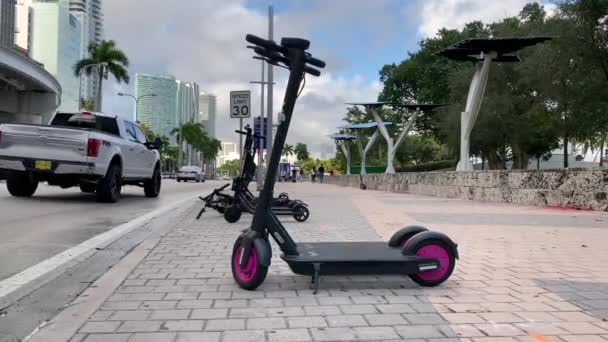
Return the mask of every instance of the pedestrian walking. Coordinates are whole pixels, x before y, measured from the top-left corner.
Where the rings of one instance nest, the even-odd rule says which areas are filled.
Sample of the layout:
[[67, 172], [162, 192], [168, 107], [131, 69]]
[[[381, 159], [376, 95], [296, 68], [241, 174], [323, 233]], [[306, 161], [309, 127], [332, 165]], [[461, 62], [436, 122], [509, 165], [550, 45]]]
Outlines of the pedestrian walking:
[[319, 167], [318, 171], [319, 175], [319, 179], [320, 183], [323, 183], [323, 179], [325, 171], [323, 164], [322, 163]]
[[302, 181], [302, 183], [305, 179], [305, 174], [303, 166], [300, 170], [300, 181]]
[[311, 179], [312, 183], [315, 183], [316, 179], [315, 180], [317, 171], [315, 167], [313, 166], [311, 173]]
[[298, 174], [297, 169], [293, 168], [291, 172], [292, 172], [292, 182], [295, 183], [296, 183], [297, 174], [297, 172]]

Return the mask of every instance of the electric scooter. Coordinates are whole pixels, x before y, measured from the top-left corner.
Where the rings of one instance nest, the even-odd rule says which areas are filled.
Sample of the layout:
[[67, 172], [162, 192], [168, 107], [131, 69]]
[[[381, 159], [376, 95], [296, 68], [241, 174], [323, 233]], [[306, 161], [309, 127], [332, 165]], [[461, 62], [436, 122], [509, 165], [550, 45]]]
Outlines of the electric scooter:
[[[227, 222], [232, 223], [236, 222], [240, 219], [242, 212], [254, 213], [258, 200], [250, 191], [248, 187], [254, 176], [256, 167], [254, 161], [252, 129], [247, 125], [244, 131], [235, 131], [246, 136], [243, 152], [244, 156], [241, 177], [234, 178], [232, 190], [234, 190], [234, 199], [231, 205], [226, 207], [224, 211], [224, 217]], [[282, 193], [278, 198], [273, 198], [271, 202], [273, 214], [281, 216], [293, 216], [297, 221], [302, 222], [306, 221], [310, 214], [307, 204], [302, 201], [289, 199], [286, 193]]]
[[388, 242], [340, 242], [296, 243], [276, 216], [271, 207], [274, 186], [283, 146], [285, 142], [294, 109], [305, 75], [319, 76], [321, 71], [316, 68], [325, 68], [325, 63], [306, 52], [310, 44], [307, 40], [295, 38], [283, 38], [280, 44], [252, 35], [247, 35], [246, 40], [257, 55], [268, 63], [286, 68], [290, 71], [289, 78], [284, 98], [280, 123], [277, 130], [267, 172], [265, 184], [256, 207], [251, 226], [241, 234], [234, 243], [231, 261], [231, 267], [234, 279], [241, 288], [249, 290], [256, 289], [265, 280], [271, 261], [272, 253], [269, 236], [278, 244], [282, 252], [281, 257], [295, 274], [311, 275], [315, 295], [318, 289], [321, 275], [352, 274], [406, 274], [415, 282], [423, 286], [436, 286], [447, 280], [452, 273], [458, 256], [457, 245], [446, 235], [415, 226], [403, 228], [394, 234]]
[[223, 186], [219, 188], [213, 190], [212, 193], [204, 197], [200, 196], [199, 197], [205, 204], [201, 209], [197, 215], [196, 218], [198, 221], [202, 215], [206, 210], [206, 208], [211, 208], [223, 214], [228, 206], [232, 205], [233, 201], [233, 196], [228, 195], [221, 192], [229, 186], [231, 185], [228, 183]]

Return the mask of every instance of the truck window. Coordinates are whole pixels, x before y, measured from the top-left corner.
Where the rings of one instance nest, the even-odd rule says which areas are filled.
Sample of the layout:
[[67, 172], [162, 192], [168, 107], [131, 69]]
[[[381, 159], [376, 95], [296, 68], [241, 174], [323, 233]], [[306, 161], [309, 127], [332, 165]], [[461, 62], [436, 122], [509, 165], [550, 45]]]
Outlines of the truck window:
[[125, 120], [124, 122], [125, 128], [127, 134], [127, 138], [131, 141], [137, 142], [137, 139], [135, 131], [134, 126], [131, 122]]
[[144, 144], [148, 141], [147, 140], [146, 136], [143, 131], [138, 125], [134, 125], [135, 129], [136, 137], [137, 137], [137, 141], [143, 144]]
[[78, 128], [101, 130], [102, 132], [114, 135], [120, 135], [118, 125], [115, 118], [77, 113], [57, 113], [50, 124], [52, 126], [58, 126]]

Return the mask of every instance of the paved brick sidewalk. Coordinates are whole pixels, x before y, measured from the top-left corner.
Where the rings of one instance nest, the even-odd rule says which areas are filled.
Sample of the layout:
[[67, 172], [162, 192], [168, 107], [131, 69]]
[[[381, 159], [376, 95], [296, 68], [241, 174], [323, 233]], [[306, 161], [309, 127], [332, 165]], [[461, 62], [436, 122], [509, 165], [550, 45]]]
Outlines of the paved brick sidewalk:
[[250, 223], [251, 216], [245, 215], [238, 224], [228, 225], [218, 213], [208, 211], [200, 221], [193, 220], [194, 212], [164, 237], [120, 286], [78, 331], [71, 341], [137, 342], [236, 341], [385, 341], [397, 340], [439, 342], [454, 341], [496, 342], [519, 341], [608, 341], [608, 214], [556, 210], [489, 204], [379, 192], [368, 192], [332, 186], [303, 184], [283, 185], [278, 190], [286, 190], [309, 203], [312, 217], [304, 224], [287, 217], [284, 222], [296, 241], [337, 240], [363, 240], [387, 238], [397, 229], [408, 224], [421, 224], [446, 233], [459, 243], [461, 259], [449, 281], [439, 288], [420, 288], [406, 277], [394, 276], [323, 277], [319, 293], [312, 296], [309, 277], [293, 275], [279, 257], [279, 252], [275, 247], [272, 265], [265, 283], [256, 291], [245, 291], [235, 286], [230, 269], [230, 254], [235, 237]]

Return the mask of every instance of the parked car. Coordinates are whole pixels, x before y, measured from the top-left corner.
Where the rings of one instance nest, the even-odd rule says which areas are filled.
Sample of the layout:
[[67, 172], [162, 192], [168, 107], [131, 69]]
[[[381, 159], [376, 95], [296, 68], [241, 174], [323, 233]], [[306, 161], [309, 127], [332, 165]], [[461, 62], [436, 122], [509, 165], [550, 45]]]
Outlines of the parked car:
[[192, 166], [185, 166], [180, 168], [176, 176], [177, 182], [186, 181], [192, 180], [198, 182], [205, 182], [205, 175], [200, 167]]
[[161, 143], [159, 139], [153, 142], [148, 141], [142, 129], [137, 124], [114, 115], [87, 112], [77, 113], [59, 113], [54, 115], [49, 125], [9, 124], [0, 124], [0, 169], [7, 174], [7, 187], [11, 195], [18, 197], [31, 197], [35, 192], [40, 181], [45, 181], [49, 184], [66, 188], [77, 186], [84, 192], [95, 193], [99, 202], [116, 202], [120, 197], [122, 185], [135, 185], [143, 187], [146, 197], [159, 197], [161, 186], [161, 179], [158, 149]]

